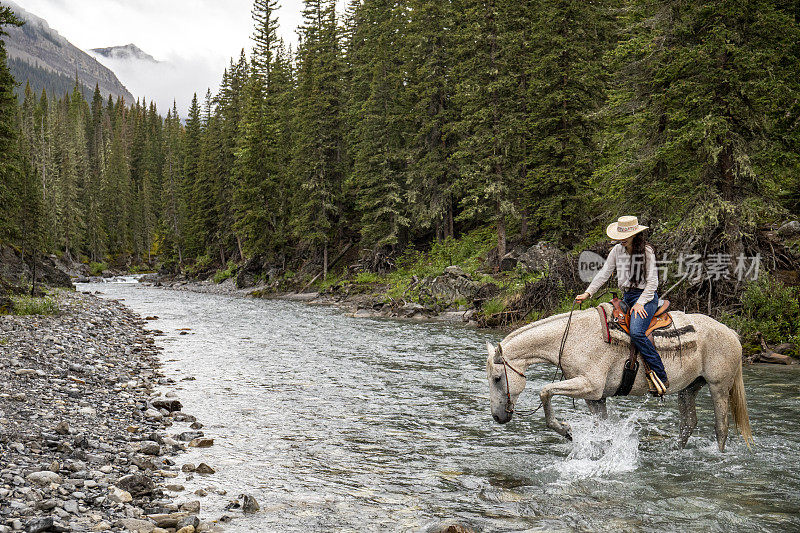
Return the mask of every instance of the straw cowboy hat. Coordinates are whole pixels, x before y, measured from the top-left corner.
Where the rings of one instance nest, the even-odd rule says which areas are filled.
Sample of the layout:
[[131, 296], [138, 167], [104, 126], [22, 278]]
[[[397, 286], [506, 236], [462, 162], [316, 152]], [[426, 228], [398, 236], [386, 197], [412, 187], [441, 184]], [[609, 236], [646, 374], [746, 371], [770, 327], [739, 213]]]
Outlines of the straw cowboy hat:
[[622, 216], [616, 221], [607, 226], [606, 232], [609, 237], [614, 240], [623, 240], [640, 232], [648, 228], [648, 226], [640, 225], [636, 216]]

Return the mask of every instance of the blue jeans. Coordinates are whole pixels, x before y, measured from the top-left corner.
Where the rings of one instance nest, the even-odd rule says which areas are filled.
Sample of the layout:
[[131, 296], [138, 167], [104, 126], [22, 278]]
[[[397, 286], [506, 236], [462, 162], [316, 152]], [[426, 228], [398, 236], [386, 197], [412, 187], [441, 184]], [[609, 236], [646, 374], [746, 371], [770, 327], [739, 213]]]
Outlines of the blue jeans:
[[[646, 317], [642, 318], [631, 312], [630, 334], [632, 341], [639, 351], [643, 358], [659, 378], [666, 383], [667, 377], [662, 361], [653, 344], [645, 334], [647, 328], [658, 307], [658, 295], [656, 291], [652, 300], [644, 305], [644, 309], [646, 313]], [[643, 291], [642, 289], [632, 289], [623, 293], [623, 300], [632, 308]]]

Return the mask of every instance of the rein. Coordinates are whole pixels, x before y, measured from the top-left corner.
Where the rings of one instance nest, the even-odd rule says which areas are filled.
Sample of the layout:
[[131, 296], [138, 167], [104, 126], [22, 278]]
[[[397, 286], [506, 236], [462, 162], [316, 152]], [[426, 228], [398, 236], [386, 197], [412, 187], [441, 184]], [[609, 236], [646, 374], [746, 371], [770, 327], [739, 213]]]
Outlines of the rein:
[[[501, 353], [501, 359], [503, 364], [506, 384], [506, 388], [507, 404], [504, 412], [512, 414], [515, 412], [515, 406], [511, 399], [510, 392], [510, 387], [508, 377], [508, 371], [509, 367], [515, 373], [526, 379], [526, 375], [512, 366], [506, 359], [502, 352], [501, 344], [497, 346]], [[563, 369], [561, 363], [563, 353], [570, 329], [571, 319], [574, 309], [576, 301], [573, 299], [572, 307], [570, 311], [560, 345], [557, 366], [553, 377], [551, 383], [555, 382], [558, 372], [561, 371], [561, 380], [564, 379]], [[529, 416], [534, 414], [543, 407], [543, 403], [540, 399], [539, 405], [531, 411], [516, 411], [519, 416]]]

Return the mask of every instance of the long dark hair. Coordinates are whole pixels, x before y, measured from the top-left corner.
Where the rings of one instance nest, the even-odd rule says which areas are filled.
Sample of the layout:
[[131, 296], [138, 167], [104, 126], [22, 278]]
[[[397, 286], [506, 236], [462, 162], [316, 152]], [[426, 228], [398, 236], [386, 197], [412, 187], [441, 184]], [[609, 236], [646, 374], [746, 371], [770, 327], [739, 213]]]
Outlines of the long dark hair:
[[630, 278], [631, 286], [641, 284], [646, 278], [649, 266], [647, 262], [647, 254], [645, 253], [646, 247], [650, 247], [655, 256], [655, 247], [645, 239], [644, 232], [639, 232], [633, 236], [630, 253], [631, 257], [630, 268]]

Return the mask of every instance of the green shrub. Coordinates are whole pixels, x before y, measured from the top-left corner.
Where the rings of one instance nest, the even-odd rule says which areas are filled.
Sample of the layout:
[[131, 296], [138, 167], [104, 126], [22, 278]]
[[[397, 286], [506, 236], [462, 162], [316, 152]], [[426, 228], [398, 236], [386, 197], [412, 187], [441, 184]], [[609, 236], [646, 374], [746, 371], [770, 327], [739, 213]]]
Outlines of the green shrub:
[[186, 275], [190, 277], [195, 277], [199, 274], [207, 270], [211, 263], [211, 258], [208, 254], [197, 257], [194, 264], [189, 266], [185, 270]]
[[356, 275], [355, 280], [356, 283], [364, 284], [381, 283], [385, 279], [380, 275], [375, 273], [367, 272], [361, 272]]
[[456, 265], [462, 267], [466, 273], [473, 274], [480, 267], [484, 256], [494, 247], [494, 234], [492, 228], [483, 228], [471, 232], [458, 239], [449, 238], [434, 242], [428, 252], [421, 252], [412, 248], [407, 249], [396, 261], [397, 269], [392, 275], [407, 277], [416, 275], [420, 278], [440, 275], [447, 266]]
[[49, 296], [41, 297], [19, 296], [12, 296], [11, 299], [13, 303], [12, 314], [17, 315], [54, 315], [58, 313], [58, 306], [55, 300]]
[[101, 275], [103, 271], [108, 269], [108, 264], [104, 262], [92, 262], [89, 264], [90, 274], [93, 276], [97, 276]]
[[739, 332], [746, 352], [760, 351], [760, 346], [755, 333], [761, 332], [767, 344], [774, 345], [789, 341], [800, 346], [800, 288], [787, 286], [766, 274], [762, 274], [758, 280], [749, 283], [742, 295], [741, 301], [742, 305], [737, 314], [724, 313], [721, 318], [728, 325]]
[[226, 268], [224, 270], [220, 270], [216, 272], [213, 279], [215, 283], [221, 283], [226, 280], [230, 278], [235, 274], [238, 269], [237, 264], [233, 261], [229, 261]]
[[505, 310], [507, 304], [504, 297], [498, 297], [493, 299], [488, 300], [484, 303], [482, 307], [482, 311], [485, 316], [493, 315], [501, 312]]

